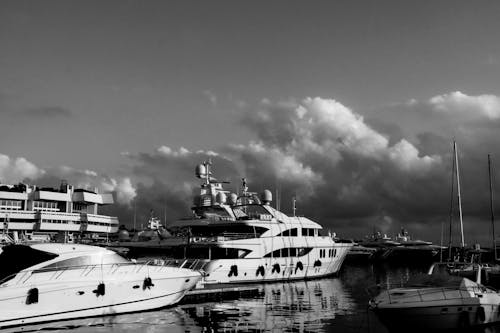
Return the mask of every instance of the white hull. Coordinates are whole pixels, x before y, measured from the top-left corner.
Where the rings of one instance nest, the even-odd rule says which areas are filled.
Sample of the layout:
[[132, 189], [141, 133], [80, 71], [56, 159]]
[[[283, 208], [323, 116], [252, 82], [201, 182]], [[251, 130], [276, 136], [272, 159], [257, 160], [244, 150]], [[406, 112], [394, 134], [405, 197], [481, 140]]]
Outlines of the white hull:
[[[56, 271], [37, 273], [16, 278], [12, 283], [9, 281], [0, 287], [0, 327], [11, 326], [86, 317], [107, 315], [156, 309], [177, 303], [188, 290], [192, 289], [201, 277], [198, 273], [189, 270], [169, 267], [142, 265], [128, 265], [118, 266], [114, 265], [102, 271], [94, 266], [64, 271]], [[38, 288], [38, 299], [36, 303], [27, 304], [29, 289]], [[100, 283], [104, 283], [105, 287], [104, 295], [97, 295], [95, 291]], [[149, 276], [154, 286], [145, 287], [144, 282]]]
[[258, 283], [275, 281], [312, 279], [332, 275], [338, 273], [345, 258], [351, 246], [350, 244], [337, 243], [328, 248], [336, 249], [336, 257], [319, 258], [319, 249], [315, 249], [305, 256], [301, 257], [269, 258], [218, 259], [209, 261], [202, 269], [207, 273], [200, 282], [200, 285], [209, 285], [239, 283]]

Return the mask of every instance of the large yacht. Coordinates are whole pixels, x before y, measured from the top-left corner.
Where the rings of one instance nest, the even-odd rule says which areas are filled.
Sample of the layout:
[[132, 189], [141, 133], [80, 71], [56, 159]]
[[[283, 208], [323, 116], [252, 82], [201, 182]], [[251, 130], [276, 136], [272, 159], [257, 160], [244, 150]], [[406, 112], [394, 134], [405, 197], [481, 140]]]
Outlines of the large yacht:
[[[249, 191], [244, 178], [239, 195], [223, 190], [223, 183], [212, 177], [210, 161], [196, 166], [196, 176], [202, 180], [200, 195], [195, 196], [192, 215], [173, 223], [168, 227], [173, 236], [160, 241], [139, 245], [151, 249], [155, 248], [172, 257], [179, 259], [205, 259], [203, 285], [207, 285], [316, 278], [337, 273], [340, 269], [346, 255], [353, 243], [337, 243], [331, 235], [323, 235], [323, 228], [317, 223], [305, 217], [297, 216], [289, 216], [271, 206], [272, 196], [270, 190], [265, 190], [261, 196]], [[137, 249], [132, 242], [124, 246], [130, 247], [132, 252]]]
[[79, 244], [40, 243], [29, 245], [6, 245], [0, 257], [0, 264], [2, 268], [0, 275], [0, 328], [50, 321], [142, 311], [169, 306], [179, 301], [187, 291], [194, 287], [201, 276], [199, 272], [192, 269], [159, 265], [152, 263], [142, 263], [132, 262], [105, 248]]
[[44, 240], [58, 234], [65, 236], [67, 242], [73, 233], [99, 235], [105, 235], [118, 232], [118, 218], [99, 214], [98, 209], [105, 205], [114, 204], [112, 193], [99, 193], [97, 189], [91, 190], [76, 188], [63, 181], [59, 188], [41, 188], [34, 185], [19, 184], [15, 185], [0, 184], [0, 232], [3, 240], [16, 242], [20, 240]]

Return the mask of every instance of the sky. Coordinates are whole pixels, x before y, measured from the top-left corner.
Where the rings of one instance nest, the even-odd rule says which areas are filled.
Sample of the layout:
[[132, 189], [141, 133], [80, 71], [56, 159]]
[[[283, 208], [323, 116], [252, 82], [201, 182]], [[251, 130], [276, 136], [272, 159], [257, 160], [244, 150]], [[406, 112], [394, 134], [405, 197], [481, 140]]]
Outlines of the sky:
[[292, 196], [298, 197], [298, 211], [345, 238], [361, 238], [375, 228], [392, 235], [405, 226], [415, 237], [439, 241], [442, 227], [449, 219], [453, 138], [458, 142], [466, 241], [488, 243], [491, 236], [488, 183], [487, 154], [492, 156], [494, 198], [500, 198], [499, 140], [500, 118], [500, 3], [496, 1], [195, 1], [45, 1], [0, 0], [0, 181], [4, 183], [28, 182], [56, 186], [61, 180], [116, 193], [117, 204], [104, 210], [119, 217], [121, 223], [131, 227], [136, 206], [139, 223], [146, 223], [151, 208], [169, 222], [188, 214], [199, 181], [194, 178], [194, 166], [212, 157], [216, 176], [231, 181], [234, 192], [243, 176], [256, 191], [279, 188], [284, 211], [290, 211]]

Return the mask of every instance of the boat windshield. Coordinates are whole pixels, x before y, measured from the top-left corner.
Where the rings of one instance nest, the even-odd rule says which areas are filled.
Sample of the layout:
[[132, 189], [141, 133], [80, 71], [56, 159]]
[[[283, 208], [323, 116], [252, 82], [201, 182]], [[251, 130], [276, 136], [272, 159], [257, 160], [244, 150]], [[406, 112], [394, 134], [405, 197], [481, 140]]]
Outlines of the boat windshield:
[[250, 204], [246, 205], [241, 205], [233, 207], [233, 211], [235, 215], [238, 219], [254, 219], [267, 220], [271, 220], [273, 216], [271, 215], [269, 211], [265, 209], [262, 205]]
[[41, 271], [47, 270], [69, 268], [77, 268], [82, 266], [95, 265], [103, 265], [116, 264], [131, 263], [127, 260], [116, 253], [95, 253], [97, 254], [84, 255], [63, 260], [55, 262], [41, 268]]
[[3, 247], [2, 252], [0, 255], [0, 281], [9, 276], [30, 267], [53, 259], [57, 257], [57, 255], [50, 253], [34, 249], [28, 246], [22, 245], [10, 245]]

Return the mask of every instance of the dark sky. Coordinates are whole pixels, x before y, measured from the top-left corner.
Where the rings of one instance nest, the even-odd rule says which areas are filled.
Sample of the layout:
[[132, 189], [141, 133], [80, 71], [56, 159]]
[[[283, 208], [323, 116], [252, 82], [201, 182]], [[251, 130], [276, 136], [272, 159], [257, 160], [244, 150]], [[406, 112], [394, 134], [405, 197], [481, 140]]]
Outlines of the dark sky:
[[212, 155], [233, 182], [246, 175], [257, 189], [281, 187], [285, 198], [298, 194], [302, 212], [347, 237], [368, 234], [374, 226], [392, 234], [405, 224], [418, 236], [438, 239], [441, 222], [446, 219], [449, 203], [451, 144], [454, 136], [459, 143], [464, 181], [464, 215], [470, 220], [465, 226], [473, 240], [488, 239], [488, 196], [485, 169], [487, 153], [500, 160], [498, 131], [500, 126], [500, 3], [496, 1], [72, 1], [0, 1], [0, 180], [9, 184], [29, 177], [35, 182], [57, 181], [63, 177], [83, 185], [95, 185], [119, 193], [121, 222], [131, 224], [130, 202], [135, 199], [144, 219], [151, 208], [168, 213], [167, 221], [189, 212], [190, 194], [197, 181], [191, 176], [195, 165]]

